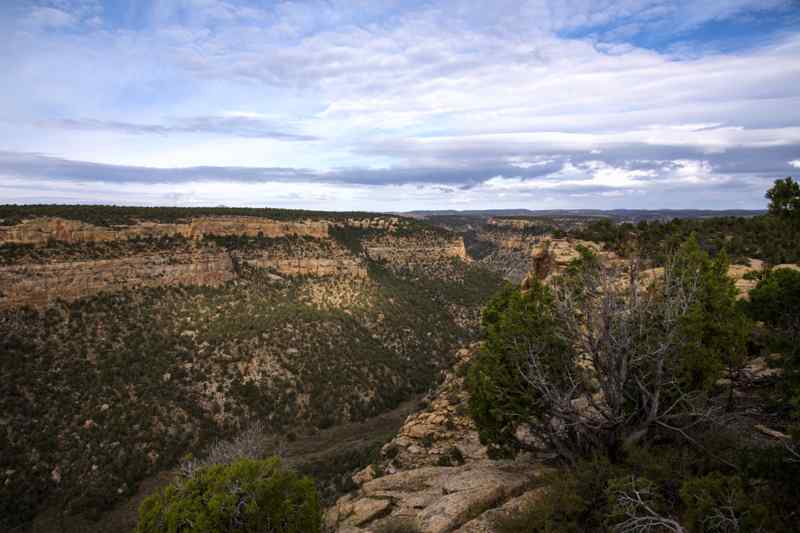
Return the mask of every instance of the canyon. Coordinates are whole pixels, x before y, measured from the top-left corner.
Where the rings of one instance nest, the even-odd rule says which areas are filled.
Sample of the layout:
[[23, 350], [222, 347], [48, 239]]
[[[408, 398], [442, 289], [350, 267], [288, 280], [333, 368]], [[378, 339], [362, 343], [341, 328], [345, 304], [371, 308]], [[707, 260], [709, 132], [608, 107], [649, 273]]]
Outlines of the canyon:
[[[627, 260], [598, 243], [569, 236], [543, 221], [498, 219], [461, 228], [387, 215], [292, 213], [253, 215], [196, 214], [132, 219], [120, 208], [103, 208], [116, 222], [108, 224], [88, 207], [49, 216], [22, 216], [0, 222], [0, 345], [5, 380], [0, 384], [0, 515], [6, 528], [27, 524], [42, 514], [74, 524], [78, 532], [137, 494], [139, 483], [167, 473], [186, 452], [200, 453], [208, 443], [235, 435], [258, 419], [272, 434], [314, 440], [321, 431], [369, 421], [422, 394], [426, 398], [382, 448], [376, 461], [336, 487], [353, 489], [329, 506], [325, 522], [342, 533], [376, 530], [396, 520], [412, 520], [424, 532], [492, 532], [492, 521], [539, 497], [545, 468], [536, 457], [523, 456], [513, 461], [490, 459], [466, 411], [463, 372], [478, 348], [481, 308], [506, 280], [518, 285], [531, 275], [546, 280], [567, 268], [586, 248], [607, 264], [624, 266]], [[729, 272], [744, 295], [766, 264], [754, 258], [731, 266]], [[658, 267], [643, 274], [658, 277]]]
[[124, 208], [68, 207], [44, 217], [17, 214], [0, 222], [0, 322], [3, 382], [0, 386], [0, 440], [0, 515], [4, 529], [24, 524], [55, 505], [61, 516], [96, 517], [135, 493], [141, 480], [172, 467], [184, 453], [200, 450], [213, 439], [234, 435], [254, 420], [261, 420], [271, 432], [314, 431], [379, 415], [434, 385], [457, 347], [476, 335], [481, 304], [500, 286], [502, 278], [468, 257], [462, 236], [429, 224], [396, 216], [265, 211], [257, 216], [181, 211], [178, 218], [167, 209], [132, 218]]
[[[218, 286], [235, 278], [238, 266], [244, 264], [269, 270], [278, 275], [323, 277], [328, 276], [367, 277], [365, 260], [355, 256], [332, 239], [329, 229], [333, 226], [343, 229], [372, 230], [377, 234], [364, 243], [365, 258], [403, 265], [449, 258], [467, 259], [463, 241], [460, 237], [427, 236], [421, 240], [413, 237], [395, 235], [395, 229], [401, 226], [399, 218], [348, 219], [342, 222], [311, 220], [292, 222], [244, 217], [202, 217], [185, 223], [169, 224], [146, 222], [132, 226], [104, 228], [82, 222], [58, 218], [32, 219], [13, 226], [0, 226], [0, 245], [45, 247], [49, 244], [67, 243], [89, 255], [101, 255], [97, 259], [65, 260], [57, 254], [44, 261], [18, 261], [0, 266], [0, 309], [26, 305], [41, 307], [57, 299], [72, 300], [97, 293], [152, 286], [201, 285]], [[177, 237], [184, 250], [167, 249], [159, 253], [139, 253], [122, 249], [122, 257], [103, 258], [100, 244], [112, 242], [124, 245], [130, 241], [168, 239]], [[267, 249], [244, 253], [228, 250], [204, 241], [209, 237], [247, 237], [271, 240], [293, 239], [294, 246], [278, 242]]]

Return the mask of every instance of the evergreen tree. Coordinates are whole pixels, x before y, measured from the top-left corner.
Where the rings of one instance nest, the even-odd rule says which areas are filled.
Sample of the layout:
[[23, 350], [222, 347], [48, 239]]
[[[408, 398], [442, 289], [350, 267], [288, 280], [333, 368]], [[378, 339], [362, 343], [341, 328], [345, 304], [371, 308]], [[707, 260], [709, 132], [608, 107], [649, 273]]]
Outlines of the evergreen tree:
[[789, 269], [775, 269], [766, 274], [750, 292], [750, 299], [745, 307], [749, 315], [755, 320], [762, 321], [769, 330], [770, 348], [783, 354], [782, 363], [787, 391], [796, 406], [800, 406], [800, 271]]
[[180, 480], [144, 500], [139, 509], [139, 524], [135, 533], [174, 533], [181, 532], [204, 533], [239, 532], [280, 533], [318, 533], [321, 529], [321, 512], [315, 486], [311, 478], [301, 478], [281, 466], [277, 458], [263, 460], [244, 459], [228, 465], [218, 465], [196, 471], [187, 479]]
[[775, 181], [773, 187], [766, 192], [765, 197], [770, 200], [769, 209], [770, 214], [796, 222], [800, 222], [800, 185], [789, 176], [784, 179]]
[[734, 282], [727, 274], [730, 263], [727, 255], [723, 250], [712, 260], [706, 252], [701, 249], [694, 234], [680, 248], [675, 257], [676, 270], [684, 283], [697, 283], [697, 295], [683, 319], [682, 334], [685, 338], [681, 360], [683, 368], [683, 378], [689, 388], [710, 390], [725, 368], [734, 376], [745, 362], [747, 340], [752, 326], [735, 302], [738, 292]]

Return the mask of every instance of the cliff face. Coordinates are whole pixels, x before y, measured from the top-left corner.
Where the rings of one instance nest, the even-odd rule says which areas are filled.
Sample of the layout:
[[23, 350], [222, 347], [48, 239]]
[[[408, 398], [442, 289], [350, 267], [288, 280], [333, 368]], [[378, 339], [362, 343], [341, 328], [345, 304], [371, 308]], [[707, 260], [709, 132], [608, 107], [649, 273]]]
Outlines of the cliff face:
[[475, 352], [477, 346], [457, 351], [455, 366], [446, 373], [444, 382], [425, 399], [425, 408], [409, 416], [395, 438], [383, 446], [377, 468], [372, 464], [352, 477], [358, 489], [342, 497], [327, 512], [325, 518], [327, 527], [334, 531], [349, 533], [380, 531], [398, 522], [425, 533], [442, 533], [452, 531], [484, 533], [495, 531], [494, 523], [497, 518], [508, 515], [527, 501], [535, 500], [542, 492], [537, 486], [545, 468], [528, 457], [515, 460], [492, 460], [488, 458], [486, 449], [480, 442], [473, 422], [466, 413], [467, 396], [460, 372]]
[[543, 236], [524, 232], [516, 229], [511, 226], [503, 226], [499, 229], [488, 225], [486, 230], [478, 234], [478, 241], [490, 251], [480, 258], [480, 262], [489, 268], [500, 273], [510, 281], [517, 284], [534, 268], [533, 255], [533, 250], [542, 243]]
[[[0, 226], [0, 253], [13, 246], [47, 250], [54, 246], [70, 245], [75, 252], [67, 258], [57, 251], [49, 260], [32, 262], [25, 259], [2, 261], [0, 268], [0, 309], [24, 305], [41, 307], [57, 299], [71, 300], [99, 293], [142, 287], [189, 285], [216, 286], [236, 278], [238, 268], [243, 264], [268, 270], [279, 276], [296, 276], [366, 278], [366, 258], [398, 264], [429, 263], [452, 257], [466, 259], [463, 241], [460, 237], [423, 232], [398, 234], [404, 223], [398, 217], [378, 217], [329, 221], [323, 220], [281, 221], [249, 217], [202, 217], [183, 223], [168, 224], [148, 222], [130, 226], [101, 227], [77, 221], [57, 218], [34, 219], [12, 226]], [[341, 245], [332, 236], [329, 229], [334, 226], [344, 230], [369, 230], [373, 234], [364, 246], [365, 258]], [[142, 254], [125, 248], [127, 242], [168, 238], [183, 239], [181, 249]], [[279, 243], [254, 250], [240, 249], [236, 241], [232, 246], [216, 246], [206, 240], [219, 237], [292, 240], [288, 245]], [[122, 257], [104, 257], [98, 243], [119, 243]]]
[[41, 307], [58, 298], [72, 300], [106, 291], [116, 291], [128, 288], [176, 285], [218, 285], [234, 278], [233, 266], [230, 256], [224, 253], [204, 252], [206, 253], [148, 255], [105, 260], [56, 262], [42, 265], [20, 265], [0, 267], [0, 308], [8, 308], [23, 305]]
[[451, 236], [433, 235], [427, 235], [422, 238], [411, 236], [399, 236], [388, 234], [377, 238], [369, 239], [365, 244], [365, 249], [368, 256], [373, 259], [401, 265], [430, 262], [451, 258], [457, 258], [468, 261], [463, 239]]
[[191, 285], [218, 286], [237, 277], [236, 264], [243, 264], [269, 270], [277, 275], [322, 277], [335, 276], [362, 278], [367, 277], [367, 270], [363, 261], [345, 254], [344, 250], [339, 249], [328, 254], [299, 255], [269, 252], [242, 255], [221, 250], [200, 250], [189, 252], [151, 254], [109, 259], [78, 261], [60, 261], [44, 264], [25, 264], [0, 267], [0, 309], [27, 305], [41, 308], [57, 299], [70, 301], [104, 292], [111, 292], [148, 287]]
[[183, 223], [142, 222], [136, 225], [105, 227], [101, 227], [79, 221], [56, 218], [41, 218], [30, 220], [11, 226], [0, 226], [0, 243], [29, 244], [44, 244], [49, 241], [78, 242], [97, 242], [170, 236], [182, 236], [189, 239], [199, 239], [206, 235], [230, 236], [234, 235], [276, 237], [291, 235], [324, 238], [328, 237], [329, 221], [281, 221], [251, 217], [202, 217]]

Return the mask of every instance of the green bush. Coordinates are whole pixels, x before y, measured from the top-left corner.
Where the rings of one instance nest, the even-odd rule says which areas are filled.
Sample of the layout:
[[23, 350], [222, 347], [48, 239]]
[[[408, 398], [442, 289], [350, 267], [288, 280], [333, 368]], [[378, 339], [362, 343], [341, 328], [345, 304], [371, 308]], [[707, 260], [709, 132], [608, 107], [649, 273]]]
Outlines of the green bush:
[[800, 271], [784, 268], [779, 268], [768, 272], [749, 293], [750, 298], [747, 307], [748, 312], [754, 319], [762, 321], [772, 327], [782, 330], [795, 330], [800, 322], [800, 316], [797, 311], [800, 307]]
[[315, 487], [312, 479], [302, 478], [283, 468], [277, 458], [259, 461], [247, 459], [228, 465], [219, 465], [198, 471], [190, 478], [178, 481], [144, 500], [139, 509], [139, 524], [135, 533], [206, 532], [210, 533], [239, 531], [246, 532], [315, 533], [321, 530], [321, 512]]
[[609, 507], [606, 495], [606, 488], [610, 480], [621, 474], [621, 469], [612, 465], [604, 458], [599, 457], [591, 460], [581, 461], [573, 468], [551, 473], [544, 477], [543, 482], [545, 487], [542, 495], [516, 513], [497, 518], [493, 524], [497, 533], [528, 533], [533, 532], [552, 533], [594, 531], [601, 530]]
[[800, 271], [788, 269], [776, 269], [767, 273], [750, 292], [750, 300], [745, 306], [746, 312], [755, 320], [763, 322], [768, 331], [767, 336], [771, 349], [783, 353], [781, 364], [784, 370], [783, 378], [786, 394], [796, 407], [800, 407]]
[[730, 262], [724, 250], [712, 260], [700, 247], [693, 234], [676, 253], [676, 273], [688, 279], [695, 275], [699, 277], [699, 288], [697, 297], [684, 318], [681, 334], [684, 339], [681, 359], [682, 363], [682, 378], [690, 389], [710, 389], [721, 376], [724, 367], [733, 377], [745, 363], [746, 347], [752, 325], [736, 303], [737, 289], [733, 280], [727, 274]]
[[752, 501], [748, 496], [742, 479], [737, 476], [728, 476], [715, 472], [704, 476], [689, 479], [683, 483], [680, 493], [682, 500], [686, 506], [685, 521], [692, 531], [702, 532], [723, 531], [750, 531], [773, 530], [772, 528], [764, 528], [768, 521], [769, 511], [765, 505]]
[[482, 441], [489, 444], [498, 452], [515, 446], [514, 430], [528, 416], [543, 416], [542, 406], [518, 370], [528, 355], [518, 347], [538, 343], [549, 347], [548, 352], [553, 354], [551, 365], [558, 365], [559, 361], [568, 362], [569, 345], [556, 335], [556, 319], [553, 307], [553, 299], [549, 288], [535, 281], [527, 292], [508, 286], [490, 301], [483, 313], [483, 324], [485, 344], [468, 370], [467, 385], [470, 394], [469, 403], [470, 413], [477, 423]]

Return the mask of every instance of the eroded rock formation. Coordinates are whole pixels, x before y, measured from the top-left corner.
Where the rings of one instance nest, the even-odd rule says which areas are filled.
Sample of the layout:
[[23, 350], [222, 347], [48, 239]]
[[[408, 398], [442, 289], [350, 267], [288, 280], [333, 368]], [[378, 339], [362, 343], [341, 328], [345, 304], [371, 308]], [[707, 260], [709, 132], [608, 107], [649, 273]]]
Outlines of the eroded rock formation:
[[181, 223], [142, 222], [134, 225], [102, 227], [78, 221], [59, 218], [39, 218], [30, 220], [11, 226], [0, 226], [0, 243], [29, 244], [44, 244], [50, 241], [77, 242], [97, 242], [169, 236], [181, 236], [191, 239], [199, 239], [206, 235], [229, 236], [233, 235], [274, 237], [289, 236], [305, 236], [317, 238], [327, 238], [330, 222], [313, 220], [289, 221], [281, 221], [255, 217], [233, 216], [231, 217], [200, 217]]
[[[126, 226], [102, 227], [78, 221], [58, 218], [33, 219], [11, 226], [0, 226], [0, 253], [15, 246], [39, 248], [68, 245], [75, 247], [87, 246], [87, 257], [65, 257], [56, 252], [51, 259], [33, 262], [24, 259], [3, 261], [0, 265], [0, 308], [28, 305], [40, 307], [56, 299], [72, 300], [105, 291], [110, 292], [131, 288], [165, 285], [203, 285], [216, 286], [234, 279], [241, 264], [266, 269], [280, 276], [344, 277], [362, 279], [367, 276], [365, 257], [339, 244], [331, 234], [331, 226], [371, 231], [363, 249], [367, 258], [395, 264], [431, 263], [449, 257], [466, 259], [463, 240], [459, 237], [423, 231], [398, 233], [404, 222], [398, 217], [377, 217], [331, 221], [323, 220], [280, 221], [254, 217], [238, 216], [234, 217], [202, 217], [179, 223], [144, 222]], [[241, 251], [205, 242], [208, 237], [244, 237], [264, 239], [295, 239], [290, 243]], [[182, 247], [151, 253], [140, 253], [124, 248], [125, 243], [166, 238], [184, 239]], [[118, 243], [124, 250], [112, 257], [103, 256], [102, 248], [94, 247], [103, 243]]]
[[545, 468], [526, 458], [497, 461], [489, 459], [485, 447], [480, 444], [474, 424], [466, 413], [466, 394], [460, 370], [469, 360], [476, 349], [476, 345], [458, 352], [456, 365], [430, 398], [425, 408], [409, 416], [395, 438], [384, 446], [378, 470], [372, 464], [352, 477], [359, 489], [343, 497], [327, 512], [325, 519], [328, 527], [343, 533], [374, 532], [388, 523], [402, 521], [411, 524], [424, 533], [440, 533], [452, 531], [492, 532], [493, 519], [514, 507], [537, 496], [541, 491], [535, 487]]

